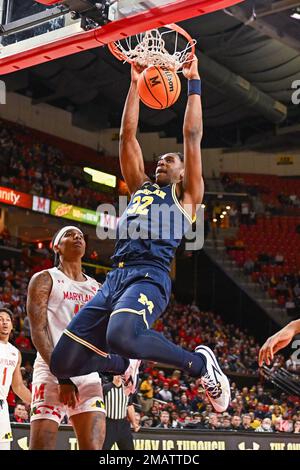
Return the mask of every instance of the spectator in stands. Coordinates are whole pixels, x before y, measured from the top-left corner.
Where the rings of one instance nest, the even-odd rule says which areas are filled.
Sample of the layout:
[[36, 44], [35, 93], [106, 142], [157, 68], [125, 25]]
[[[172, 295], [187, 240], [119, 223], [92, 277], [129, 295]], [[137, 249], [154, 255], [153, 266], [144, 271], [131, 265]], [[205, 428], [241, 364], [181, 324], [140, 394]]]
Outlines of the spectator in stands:
[[186, 391], [186, 394], [188, 398], [189, 402], [192, 402], [193, 400], [197, 395], [198, 391], [198, 387], [197, 387], [195, 382], [191, 382], [189, 383], [189, 387]]
[[185, 412], [190, 413], [192, 409], [191, 405], [188, 403], [188, 399], [186, 395], [187, 394], [182, 394], [180, 401], [180, 403], [178, 405], [178, 410], [181, 411], [187, 411]]
[[172, 411], [171, 414], [171, 418], [170, 420], [171, 424], [171, 428], [176, 429], [182, 429], [182, 424], [180, 423], [178, 413], [176, 411]]
[[149, 375], [141, 384], [140, 389], [140, 391], [142, 395], [140, 399], [141, 404], [143, 413], [146, 413], [152, 408], [153, 404], [153, 397], [154, 393], [152, 376]]
[[208, 421], [204, 426], [205, 429], [214, 430], [218, 430], [220, 426], [219, 427], [218, 415], [214, 413], [210, 413], [208, 419]]
[[15, 345], [21, 350], [28, 350], [26, 351], [32, 350], [32, 348], [31, 343], [29, 339], [25, 337], [25, 335], [24, 331], [22, 331], [18, 334], [20, 335], [15, 339]]
[[146, 415], [141, 418], [141, 427], [145, 428], [149, 428], [154, 427], [153, 424], [153, 419], [149, 416]]
[[241, 421], [242, 423], [241, 417], [238, 415], [233, 415], [231, 421], [231, 429], [235, 431], [239, 431], [242, 430]]
[[249, 220], [250, 210], [249, 203], [245, 201], [241, 203], [241, 224], [249, 224]]
[[248, 414], [246, 414], [242, 416], [242, 422], [240, 428], [242, 431], [253, 432], [254, 430], [252, 426], [251, 425], [251, 416]]
[[291, 194], [290, 196], [289, 194], [289, 199], [290, 205], [295, 206], [297, 206], [298, 205], [297, 196], [296, 194]]
[[176, 384], [180, 385], [181, 375], [181, 371], [179, 370], [174, 370], [170, 379], [170, 387], [171, 387]]
[[182, 424], [184, 426], [186, 422], [186, 417], [187, 419], [188, 413], [184, 410], [183, 410], [179, 412], [179, 419], [178, 419], [181, 425]]
[[224, 413], [222, 416], [221, 424], [220, 426], [220, 430], [224, 431], [228, 431], [231, 430], [231, 419], [229, 414], [228, 413]]
[[300, 420], [296, 420], [294, 424], [294, 426], [293, 433], [297, 433], [297, 434], [299, 433], [300, 435]]
[[282, 418], [278, 418], [280, 421], [281, 419], [281, 429], [279, 429], [283, 432], [293, 432], [294, 426], [293, 420], [292, 420], [290, 415], [289, 417], [289, 413], [285, 413]]
[[265, 418], [266, 412], [265, 405], [263, 403], [259, 402], [256, 407], [256, 409], [254, 413], [255, 414], [255, 418], [257, 418], [261, 420]]
[[172, 396], [172, 401], [177, 405], [178, 405], [180, 401], [181, 393], [180, 388], [178, 383], [174, 383], [171, 390]]
[[250, 398], [252, 403], [255, 403], [255, 405], [259, 402], [263, 403], [264, 404], [269, 404], [271, 403], [265, 391], [264, 390], [263, 386], [259, 384], [257, 387], [255, 386], [252, 387], [250, 391]]
[[255, 432], [273, 432], [272, 423], [272, 422], [270, 418], [264, 418], [262, 421], [261, 425], [255, 429]]
[[162, 411], [160, 415], [160, 422], [158, 426], [156, 426], [156, 428], [160, 428], [167, 429], [171, 428], [170, 417], [170, 415], [168, 411]]
[[228, 212], [230, 225], [232, 227], [237, 227], [238, 225], [238, 210], [236, 206], [234, 205], [233, 204], [230, 208], [229, 213]]
[[169, 389], [169, 385], [168, 382], [165, 382], [163, 386], [163, 389], [158, 393], [158, 397], [157, 398], [163, 401], [170, 402], [172, 401], [172, 394]]
[[184, 429], [193, 429], [193, 430], [202, 428], [201, 422], [201, 418], [200, 421], [197, 416], [195, 418], [193, 413], [192, 413], [186, 417], [185, 422], [183, 426]]
[[23, 330], [25, 337], [29, 338], [31, 337], [30, 324], [29, 317], [26, 315], [25, 315], [23, 323]]
[[147, 414], [152, 417], [153, 423], [153, 427], [156, 427], [160, 422], [160, 418], [159, 409], [157, 405], [153, 405], [151, 409]]
[[28, 423], [29, 421], [28, 413], [26, 409], [26, 406], [22, 403], [18, 403], [15, 408], [14, 413], [11, 420], [12, 422], [23, 423]]
[[261, 198], [256, 195], [254, 195], [253, 197], [252, 195], [251, 202], [252, 210], [258, 215], [262, 214], [264, 211], [262, 209], [262, 204]]

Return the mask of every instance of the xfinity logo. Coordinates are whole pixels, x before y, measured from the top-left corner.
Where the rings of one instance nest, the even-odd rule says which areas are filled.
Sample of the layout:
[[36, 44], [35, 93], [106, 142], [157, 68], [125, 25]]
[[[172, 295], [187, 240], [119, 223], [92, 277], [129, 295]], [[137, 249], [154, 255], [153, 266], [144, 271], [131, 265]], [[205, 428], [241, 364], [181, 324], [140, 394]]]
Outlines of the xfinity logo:
[[300, 80], [295, 80], [292, 84], [292, 89], [296, 89], [295, 90], [292, 94], [291, 99], [293, 104], [295, 105], [299, 105], [300, 103]]
[[4, 81], [0, 80], [0, 105], [5, 105], [6, 103], [6, 86]]

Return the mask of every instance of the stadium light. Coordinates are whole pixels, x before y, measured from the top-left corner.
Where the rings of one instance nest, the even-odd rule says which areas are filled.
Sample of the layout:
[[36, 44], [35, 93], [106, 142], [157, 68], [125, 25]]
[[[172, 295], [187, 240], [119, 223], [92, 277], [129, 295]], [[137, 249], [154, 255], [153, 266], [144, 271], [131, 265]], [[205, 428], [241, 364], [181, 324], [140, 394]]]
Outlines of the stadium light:
[[99, 171], [88, 167], [84, 167], [83, 169], [85, 173], [86, 173], [92, 176], [92, 181], [96, 183], [104, 185], [115, 188], [116, 186], [116, 176]]

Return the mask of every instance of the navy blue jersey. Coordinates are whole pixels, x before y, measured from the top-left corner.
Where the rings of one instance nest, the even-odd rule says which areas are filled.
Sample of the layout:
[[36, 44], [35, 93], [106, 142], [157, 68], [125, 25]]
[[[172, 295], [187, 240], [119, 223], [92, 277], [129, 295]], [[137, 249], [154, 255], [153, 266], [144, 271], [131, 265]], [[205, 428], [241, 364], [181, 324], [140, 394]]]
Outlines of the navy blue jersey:
[[126, 210], [120, 218], [117, 229], [117, 240], [114, 255], [111, 257], [115, 265], [122, 263], [141, 263], [150, 262], [165, 268], [169, 269], [176, 250], [182, 239], [189, 229], [193, 221], [189, 215], [180, 204], [176, 195], [176, 184], [172, 184], [162, 187], [147, 180], [132, 196], [129, 204]]

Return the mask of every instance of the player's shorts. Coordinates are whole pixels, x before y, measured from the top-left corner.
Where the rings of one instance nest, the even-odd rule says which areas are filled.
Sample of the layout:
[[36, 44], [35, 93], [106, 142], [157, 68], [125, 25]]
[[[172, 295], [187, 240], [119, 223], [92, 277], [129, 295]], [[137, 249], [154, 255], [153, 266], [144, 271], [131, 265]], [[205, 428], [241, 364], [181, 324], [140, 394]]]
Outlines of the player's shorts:
[[3, 450], [10, 450], [11, 448], [11, 442], [9, 441], [1, 442], [0, 440], [0, 451]]
[[7, 401], [3, 399], [2, 401], [0, 398], [0, 443], [5, 443], [9, 442], [13, 440], [9, 416], [9, 411]]
[[108, 353], [110, 352], [106, 341], [106, 332], [110, 316], [123, 312], [142, 316], [146, 328], [150, 328], [155, 321], [165, 310], [169, 302], [171, 291], [171, 280], [167, 271], [160, 267], [151, 265], [141, 264], [133, 266], [129, 266], [119, 267], [113, 270], [108, 274], [102, 287], [93, 298], [89, 302], [85, 304], [76, 316], [72, 320], [65, 331], [68, 336], [93, 350]]
[[105, 406], [103, 400], [102, 386], [100, 379], [97, 381], [91, 381], [82, 376], [81, 378], [71, 379], [76, 384], [79, 394], [79, 400], [74, 409], [59, 402], [59, 385], [51, 380], [47, 381], [33, 382], [32, 387], [31, 422], [40, 419], [48, 419], [57, 422], [59, 425], [66, 414], [68, 418], [70, 418], [75, 415], [88, 412], [100, 412], [105, 413]]

